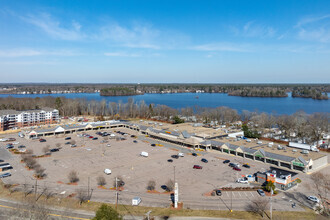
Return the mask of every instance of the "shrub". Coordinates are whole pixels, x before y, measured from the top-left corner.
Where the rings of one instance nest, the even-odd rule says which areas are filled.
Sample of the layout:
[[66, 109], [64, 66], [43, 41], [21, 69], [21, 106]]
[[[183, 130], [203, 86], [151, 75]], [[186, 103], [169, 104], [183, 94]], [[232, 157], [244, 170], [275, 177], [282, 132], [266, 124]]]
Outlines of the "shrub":
[[68, 178], [70, 182], [71, 183], [75, 183], [79, 181], [79, 179], [76, 171], [72, 171], [68, 174]]
[[155, 190], [156, 182], [154, 180], [150, 180], [147, 185], [147, 190], [151, 190], [149, 191]]
[[104, 177], [103, 176], [99, 176], [98, 178], [97, 176], [97, 183], [99, 186], [103, 186], [106, 185], [106, 181]]
[[105, 204], [102, 204], [98, 210], [96, 211], [95, 216], [93, 219], [94, 220], [105, 220], [109, 219], [114, 220], [121, 220], [123, 219], [121, 215], [115, 210], [109, 206]]
[[296, 181], [297, 183], [301, 183], [302, 182], [301, 179], [297, 179]]

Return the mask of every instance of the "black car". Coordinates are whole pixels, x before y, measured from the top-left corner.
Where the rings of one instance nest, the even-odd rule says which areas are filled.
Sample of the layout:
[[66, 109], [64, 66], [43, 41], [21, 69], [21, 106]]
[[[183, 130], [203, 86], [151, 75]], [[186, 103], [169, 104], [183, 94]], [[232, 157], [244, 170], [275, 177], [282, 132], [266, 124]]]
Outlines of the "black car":
[[205, 163], [208, 163], [208, 160], [204, 158], [202, 158], [201, 161]]
[[243, 167], [248, 168], [250, 168], [250, 165], [246, 164], [243, 164]]
[[215, 192], [217, 196], [221, 196], [222, 194], [221, 190], [220, 189], [216, 189], [218, 190], [215, 190]]
[[0, 177], [1, 178], [3, 178], [11, 176], [11, 174], [9, 173], [3, 173], [5, 174], [1, 174]]
[[39, 139], [39, 142], [46, 142], [46, 140], [44, 139]]
[[230, 160], [224, 160], [223, 162], [224, 164], [229, 163], [230, 163]]
[[230, 168], [231, 167], [235, 167], [235, 164], [233, 163], [229, 163]]
[[60, 150], [56, 148], [55, 148], [51, 149], [50, 148], [50, 152], [56, 152]]
[[172, 159], [168, 159], [167, 162], [173, 162], [173, 160]]
[[197, 154], [196, 153], [192, 153], [192, 156], [197, 156]]
[[92, 140], [98, 140], [98, 137], [93, 137]]
[[4, 162], [4, 160], [0, 159], [0, 162]]
[[135, 135], [131, 135], [131, 138], [136, 138], [136, 136]]
[[132, 142], [137, 143], [139, 143], [135, 140]]
[[66, 137], [65, 140], [70, 140], [72, 138], [70, 137]]
[[70, 145], [72, 143], [70, 142], [66, 142], [65, 145]]
[[162, 184], [161, 189], [166, 190], [169, 188], [165, 185], [163, 185]]
[[18, 146], [19, 149], [22, 149], [26, 147], [23, 145]]
[[177, 159], [180, 157], [177, 155], [171, 155], [172, 158]]
[[155, 144], [151, 144], [152, 147], [155, 147], [157, 145]]

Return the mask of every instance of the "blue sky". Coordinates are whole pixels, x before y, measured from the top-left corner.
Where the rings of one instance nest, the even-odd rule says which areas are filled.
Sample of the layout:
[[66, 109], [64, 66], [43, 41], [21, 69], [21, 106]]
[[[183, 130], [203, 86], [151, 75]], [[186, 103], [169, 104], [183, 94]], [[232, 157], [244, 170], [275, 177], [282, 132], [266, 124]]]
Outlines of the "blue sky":
[[50, 0], [20, 1], [0, 0], [0, 82], [34, 82], [129, 83], [196, 83], [330, 83], [330, 1], [306, 1], [302, 0], [292, 1], [238, 1], [232, 0], [196, 1], [156, 1], [118, 1]]

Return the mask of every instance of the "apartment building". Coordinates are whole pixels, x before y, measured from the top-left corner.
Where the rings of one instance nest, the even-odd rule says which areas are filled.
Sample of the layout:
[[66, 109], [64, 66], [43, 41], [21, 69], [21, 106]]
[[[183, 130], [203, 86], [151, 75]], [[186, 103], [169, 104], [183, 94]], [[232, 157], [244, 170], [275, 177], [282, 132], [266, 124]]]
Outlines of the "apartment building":
[[40, 125], [57, 123], [59, 120], [59, 111], [55, 109], [49, 108], [42, 108], [44, 109], [36, 110], [27, 110], [23, 111], [9, 110], [0, 110], [0, 131], [2, 131], [23, 127], [35, 126]]

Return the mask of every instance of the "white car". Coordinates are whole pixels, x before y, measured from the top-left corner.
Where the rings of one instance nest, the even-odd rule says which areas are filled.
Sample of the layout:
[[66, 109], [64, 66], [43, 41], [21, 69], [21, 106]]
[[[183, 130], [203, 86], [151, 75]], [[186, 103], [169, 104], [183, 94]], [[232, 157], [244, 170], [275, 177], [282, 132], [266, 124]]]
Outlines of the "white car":
[[307, 199], [314, 202], [319, 203], [319, 199], [317, 197], [313, 196], [308, 196]]
[[179, 158], [180, 157], [184, 157], [184, 154], [182, 153], [178, 153]]
[[248, 184], [248, 180], [244, 178], [240, 178], [236, 180], [236, 182], [246, 184]]
[[110, 175], [111, 174], [111, 170], [109, 169], [105, 169], [104, 172], [105, 174]]

